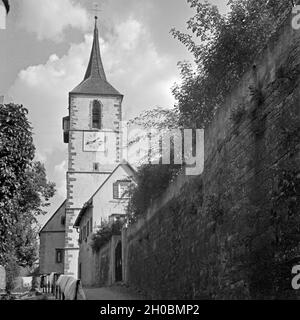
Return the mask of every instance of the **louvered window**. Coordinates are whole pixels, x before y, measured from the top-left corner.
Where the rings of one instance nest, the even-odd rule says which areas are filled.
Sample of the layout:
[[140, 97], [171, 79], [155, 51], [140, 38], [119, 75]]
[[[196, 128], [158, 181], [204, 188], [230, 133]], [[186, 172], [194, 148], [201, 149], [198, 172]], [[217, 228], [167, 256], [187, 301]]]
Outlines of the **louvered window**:
[[113, 185], [113, 198], [116, 199], [128, 199], [129, 197], [128, 191], [130, 186], [131, 181], [127, 181], [127, 180], [125, 181], [116, 181]]
[[93, 230], [93, 219], [91, 216], [90, 221], [90, 231], [92, 234]]
[[82, 229], [80, 229], [79, 238], [79, 243], [83, 242], [82, 241]]
[[88, 220], [86, 227], [87, 233], [87, 238], [89, 236], [90, 230], [89, 222]]
[[92, 127], [95, 129], [101, 129], [102, 125], [102, 124], [101, 106], [100, 102], [96, 100], [93, 101], [92, 112]]
[[119, 197], [119, 183], [117, 182], [116, 181], [113, 185], [113, 197], [114, 199], [118, 199]]

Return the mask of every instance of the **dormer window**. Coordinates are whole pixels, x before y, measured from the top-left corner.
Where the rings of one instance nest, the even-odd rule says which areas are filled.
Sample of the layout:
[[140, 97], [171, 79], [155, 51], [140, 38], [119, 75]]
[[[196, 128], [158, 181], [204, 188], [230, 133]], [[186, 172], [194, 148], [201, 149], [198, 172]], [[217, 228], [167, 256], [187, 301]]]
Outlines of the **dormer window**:
[[92, 128], [95, 129], [101, 129], [102, 127], [102, 120], [101, 107], [101, 103], [99, 101], [95, 100], [93, 101], [92, 112]]

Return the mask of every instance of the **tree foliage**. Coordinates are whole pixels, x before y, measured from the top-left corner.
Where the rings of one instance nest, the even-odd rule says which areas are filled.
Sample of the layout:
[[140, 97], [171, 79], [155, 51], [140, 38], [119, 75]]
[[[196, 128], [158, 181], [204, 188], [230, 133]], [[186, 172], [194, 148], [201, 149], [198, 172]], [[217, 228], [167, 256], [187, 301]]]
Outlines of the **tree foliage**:
[[[153, 108], [155, 109], [143, 111], [140, 115], [129, 121], [129, 128], [137, 127], [141, 130], [129, 141], [129, 145], [138, 144], [143, 145], [148, 138], [151, 141], [151, 152], [146, 154], [145, 158], [141, 159], [136, 176], [137, 184], [132, 184], [128, 191], [128, 194], [130, 199], [127, 208], [127, 213], [129, 222], [134, 222], [140, 216], [144, 214], [153, 201], [159, 197], [166, 190], [170, 183], [178, 174], [182, 168], [182, 165], [174, 165], [174, 139], [170, 138], [170, 164], [161, 164], [162, 152], [161, 153], [162, 141], [162, 137], [174, 129], [182, 129], [179, 124], [179, 115], [176, 109]], [[157, 138], [160, 143], [152, 144]], [[149, 162], [155, 160], [157, 164], [153, 164]]]
[[15, 262], [20, 266], [31, 266], [37, 257], [37, 228], [36, 219], [37, 215], [45, 213], [42, 208], [50, 204], [48, 201], [54, 194], [55, 190], [55, 185], [47, 180], [45, 168], [42, 163], [34, 161], [35, 149], [33, 142], [31, 126], [27, 118], [28, 110], [21, 105], [9, 104], [4, 105], [0, 105], [0, 262], [10, 270], [9, 266], [11, 261]]
[[159, 107], [153, 109], [144, 111], [136, 117], [130, 120], [127, 125], [128, 125], [129, 139], [128, 141], [129, 153], [131, 157], [131, 147], [133, 147], [133, 151], [140, 149], [146, 151], [136, 160], [133, 154], [134, 159], [130, 159], [130, 162], [135, 161], [137, 166], [139, 166], [161, 158], [161, 149], [162, 137], [174, 129], [180, 129], [179, 122], [179, 116], [176, 109], [157, 108]]
[[203, 128], [210, 122], [215, 112], [222, 104], [226, 96], [253, 62], [257, 54], [262, 50], [281, 22], [286, 10], [290, 10], [291, 6], [287, 5], [286, 0], [267, 1], [263, 0], [230, 0], [228, 4], [230, 8], [228, 15], [222, 15], [216, 6], [201, 0], [186, 0], [191, 8], [195, 9], [196, 14], [186, 22], [189, 33], [184, 33], [175, 29], [171, 29], [171, 34], [183, 44], [193, 54], [196, 68], [189, 62], [180, 62], [179, 66], [183, 83], [173, 88], [173, 93], [178, 102], [177, 107], [179, 111], [181, 124], [189, 128]]
[[119, 219], [111, 223], [109, 222], [103, 222], [95, 234], [93, 234], [91, 242], [91, 246], [93, 250], [93, 251], [98, 252], [101, 248], [107, 244], [114, 235], [120, 235], [121, 233], [122, 228], [124, 224], [124, 220]]
[[162, 195], [169, 185], [179, 173], [182, 167], [179, 165], [164, 165], [160, 164], [154, 165], [150, 164], [146, 164], [141, 166], [138, 170], [136, 176], [137, 184], [132, 186], [132, 187], [129, 191], [130, 199], [128, 204], [127, 211], [128, 217], [130, 222], [134, 222], [139, 217], [146, 213], [146, 211], [151, 205], [153, 201]]

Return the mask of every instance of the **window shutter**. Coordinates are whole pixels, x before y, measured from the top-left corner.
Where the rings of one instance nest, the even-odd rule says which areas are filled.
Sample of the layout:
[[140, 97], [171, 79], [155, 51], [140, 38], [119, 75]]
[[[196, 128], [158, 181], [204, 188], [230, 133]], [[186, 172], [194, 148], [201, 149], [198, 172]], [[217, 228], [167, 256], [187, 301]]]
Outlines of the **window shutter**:
[[83, 242], [82, 241], [82, 229], [80, 229], [79, 238], [79, 243]]
[[87, 238], [89, 235], [90, 230], [89, 221], [87, 221], [87, 222], [86, 228], [87, 230]]
[[119, 197], [119, 183], [117, 182], [116, 181], [113, 185], [113, 197], [114, 199], [118, 199]]

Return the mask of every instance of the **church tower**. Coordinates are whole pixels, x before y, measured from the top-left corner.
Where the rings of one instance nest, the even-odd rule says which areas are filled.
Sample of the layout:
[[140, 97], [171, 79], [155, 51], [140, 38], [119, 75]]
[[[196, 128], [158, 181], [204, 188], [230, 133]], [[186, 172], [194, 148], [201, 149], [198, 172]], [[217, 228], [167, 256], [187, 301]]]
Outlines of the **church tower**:
[[78, 256], [79, 250], [78, 241], [79, 235], [76, 229], [74, 229], [74, 223], [80, 211], [83, 206], [114, 169], [121, 160], [121, 143], [120, 122], [122, 119], [122, 105], [123, 95], [118, 92], [107, 80], [101, 58], [97, 22], [97, 17], [95, 17], [94, 38], [89, 63], [83, 81], [69, 93], [69, 116], [63, 119], [64, 138], [64, 142], [68, 144], [67, 198], [66, 206], [64, 262], [64, 273], [78, 277]]

